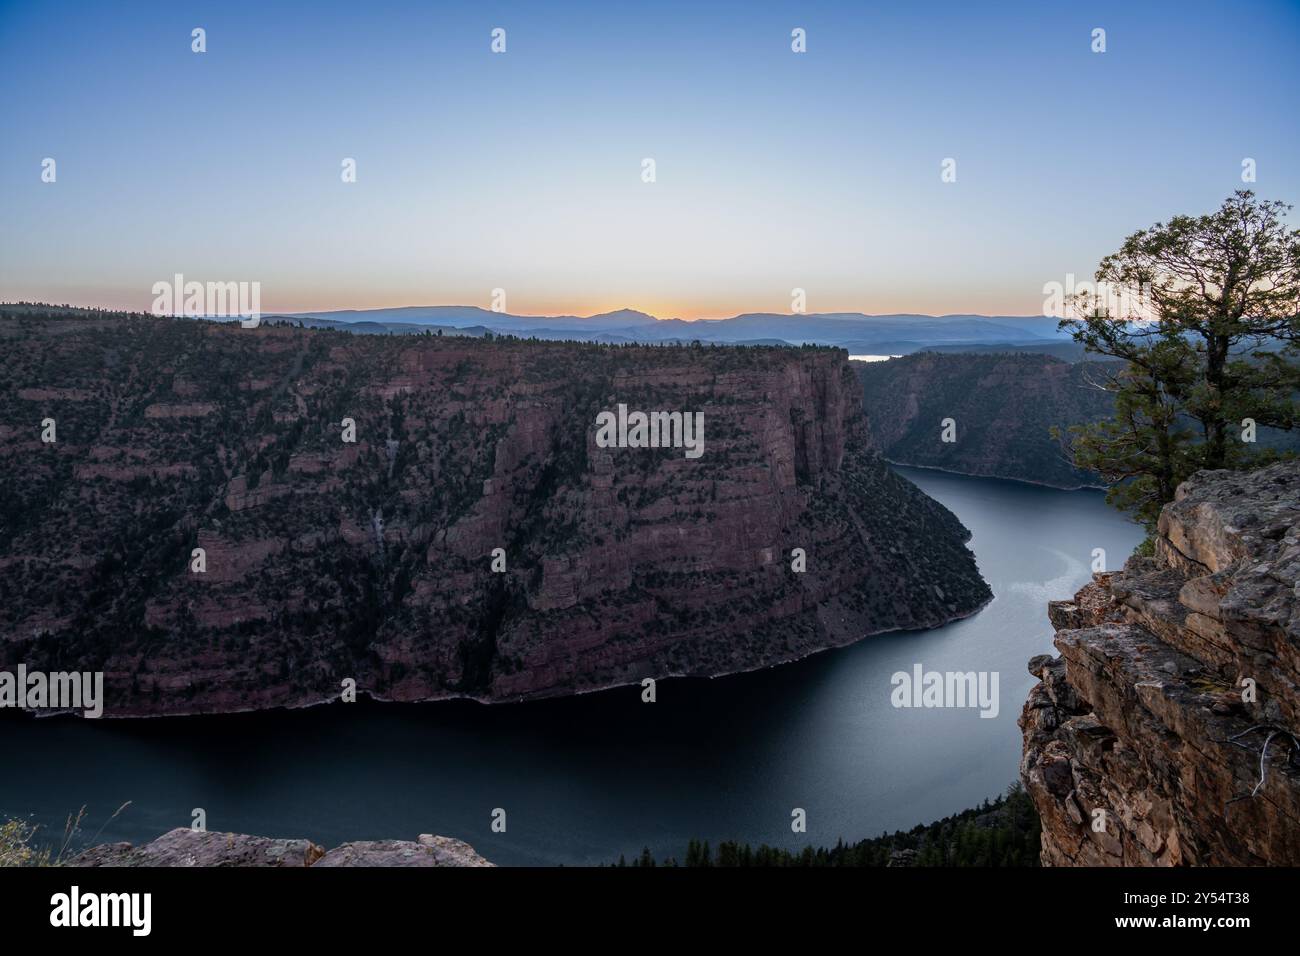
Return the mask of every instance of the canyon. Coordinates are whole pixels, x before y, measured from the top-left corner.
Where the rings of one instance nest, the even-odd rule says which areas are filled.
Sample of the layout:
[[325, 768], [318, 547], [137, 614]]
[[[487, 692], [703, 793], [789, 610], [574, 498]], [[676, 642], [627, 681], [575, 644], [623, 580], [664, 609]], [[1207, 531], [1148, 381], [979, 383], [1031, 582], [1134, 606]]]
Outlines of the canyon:
[[[1097, 356], [1084, 357], [1080, 345], [1077, 360], [1069, 361], [1031, 351], [998, 351], [995, 345], [970, 352], [921, 351], [884, 361], [853, 363], [862, 387], [871, 442], [889, 462], [974, 476], [1006, 478], [1068, 490], [1106, 486], [1100, 475], [1074, 467], [1069, 447], [1070, 427], [1111, 418], [1115, 413], [1114, 394], [1104, 386], [1123, 364]], [[1259, 428], [1259, 446], [1283, 452], [1298, 452], [1300, 444], [1293, 433], [1273, 428]], [[952, 441], [945, 441], [942, 423], [952, 421]]]
[[1032, 689], [1019, 720], [1024, 738], [1021, 778], [1042, 819], [1041, 861], [1050, 866], [1182, 865], [1244, 866], [1300, 864], [1300, 642], [1300, 463], [1290, 460], [1250, 472], [1205, 471], [1184, 482], [1161, 514], [1151, 554], [1131, 557], [1120, 572], [1098, 574], [1070, 601], [1053, 601], [1048, 609], [1059, 654], [1034, 657], [1028, 668], [1041, 681]]
[[[1114, 366], [1095, 362], [1065, 362], [1051, 356], [1033, 353], [948, 354], [921, 352], [881, 362], [854, 362], [863, 390], [873, 443], [887, 459], [903, 464], [977, 476], [1011, 478], [1066, 489], [1102, 485], [1099, 476], [1075, 468], [1064, 445], [1051, 436], [1052, 427], [1066, 432], [1069, 426], [1103, 419], [1113, 415], [1113, 397], [1097, 385]], [[955, 441], [941, 441], [941, 423], [948, 418], [955, 423]]]
[[[844, 351], [822, 348], [613, 346], [444, 336], [356, 336], [330, 330], [25, 309], [0, 315], [0, 500], [0, 565], [7, 587], [0, 623], [0, 667], [104, 672], [104, 716], [191, 714], [303, 706], [339, 699], [349, 681], [364, 695], [394, 702], [466, 697], [489, 702], [564, 695], [675, 675], [715, 676], [777, 664], [884, 631], [930, 627], [974, 613], [990, 599], [956, 517], [891, 470], [871, 446], [860, 394]], [[600, 448], [594, 438], [596, 416], [623, 403], [636, 409], [698, 409], [708, 423], [708, 450], [695, 460], [674, 449]], [[57, 441], [42, 441], [45, 419], [57, 423]]]

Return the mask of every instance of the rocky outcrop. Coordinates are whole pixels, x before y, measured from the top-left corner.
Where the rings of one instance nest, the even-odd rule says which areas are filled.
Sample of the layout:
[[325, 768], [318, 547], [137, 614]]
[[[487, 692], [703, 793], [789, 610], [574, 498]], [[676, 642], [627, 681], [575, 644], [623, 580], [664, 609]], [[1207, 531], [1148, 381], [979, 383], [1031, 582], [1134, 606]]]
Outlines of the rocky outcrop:
[[422, 834], [415, 843], [395, 840], [354, 842], [344, 844], [328, 851], [313, 866], [323, 867], [376, 866], [389, 867], [461, 866], [466, 867], [481, 867], [493, 865], [481, 857], [467, 844], [451, 838]]
[[[352, 692], [402, 702], [457, 697], [496, 701], [574, 693], [676, 675], [715, 676], [779, 663], [884, 631], [930, 627], [975, 612], [989, 597], [956, 517], [897, 475], [870, 449], [860, 395], [844, 351], [812, 348], [613, 347], [573, 343], [430, 336], [356, 336], [330, 331], [137, 317], [68, 320], [24, 314], [0, 320], [0, 452], [0, 565], [9, 598], [0, 604], [0, 669], [103, 671], [106, 716], [209, 713], [322, 703]], [[681, 447], [604, 447], [597, 439], [596, 416], [622, 405], [633, 411], [700, 412], [704, 420], [703, 455], [689, 457]], [[41, 441], [45, 419], [57, 422], [57, 442]]]
[[67, 865], [77, 867], [333, 867], [493, 866], [464, 842], [445, 837], [423, 834], [415, 842], [394, 840], [347, 843], [328, 851], [308, 840], [266, 838], [243, 834], [197, 831], [186, 828], [177, 828], [140, 847], [125, 842], [100, 845], [87, 849], [69, 860]]
[[1045, 655], [1030, 660], [1030, 671], [1042, 681], [1032, 689], [1019, 723], [1025, 735], [1021, 777], [1042, 818], [1042, 863], [1049, 865], [1300, 865], [1300, 487], [1300, 463], [1287, 462], [1250, 472], [1203, 471], [1182, 485], [1160, 518], [1153, 557], [1132, 557], [1121, 572], [1098, 575], [1070, 602], [1055, 602], [1048, 608], [1060, 657]]

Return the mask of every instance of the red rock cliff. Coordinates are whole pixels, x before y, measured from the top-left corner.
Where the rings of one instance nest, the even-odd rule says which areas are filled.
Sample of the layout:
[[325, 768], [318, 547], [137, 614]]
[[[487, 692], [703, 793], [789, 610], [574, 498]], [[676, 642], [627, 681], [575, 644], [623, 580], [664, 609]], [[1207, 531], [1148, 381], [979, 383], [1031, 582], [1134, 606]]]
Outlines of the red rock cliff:
[[[109, 714], [191, 713], [302, 704], [337, 698], [347, 677], [364, 693], [398, 701], [460, 696], [497, 700], [572, 692], [678, 674], [714, 675], [774, 664], [887, 629], [931, 626], [974, 611], [989, 597], [955, 517], [893, 473], [868, 449], [859, 393], [843, 352], [825, 349], [632, 347], [421, 336], [359, 336], [282, 327], [256, 329], [144, 318], [130, 321], [7, 321], [0, 417], [8, 437], [0, 563], [13, 586], [0, 633], [0, 664], [103, 669], [110, 689]], [[597, 447], [595, 416], [620, 404], [636, 409], [703, 413], [705, 451]], [[39, 442], [44, 417], [58, 420], [58, 443]], [[206, 572], [191, 571], [193, 548], [205, 550]], [[796, 547], [806, 553], [806, 572], [791, 569]], [[494, 571], [493, 550], [504, 553], [505, 571]], [[355, 426], [355, 443], [343, 441], [346, 419]]]

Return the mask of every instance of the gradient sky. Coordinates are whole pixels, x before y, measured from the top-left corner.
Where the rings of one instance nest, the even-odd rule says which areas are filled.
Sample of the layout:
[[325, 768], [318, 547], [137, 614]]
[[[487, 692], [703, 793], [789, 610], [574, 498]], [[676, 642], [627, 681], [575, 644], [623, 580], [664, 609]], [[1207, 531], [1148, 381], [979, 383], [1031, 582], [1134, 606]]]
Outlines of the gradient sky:
[[[182, 272], [187, 279], [260, 281], [263, 312], [428, 304], [488, 305], [492, 288], [505, 288], [511, 313], [589, 313], [623, 307], [687, 318], [790, 309], [790, 289], [807, 289], [808, 311], [1039, 314], [1045, 282], [1086, 275], [1133, 230], [1177, 213], [1208, 212], [1239, 187], [1243, 157], [1257, 160], [1259, 195], [1300, 203], [1300, 2], [1101, 2], [963, 3], [548, 3], [0, 2], [0, 298], [148, 309], [153, 283]], [[190, 29], [207, 29], [208, 53], [191, 53]], [[807, 29], [808, 53], [790, 52], [791, 28]], [[489, 32], [505, 27], [509, 51], [492, 55]], [[358, 160], [358, 183], [340, 182], [342, 158]], [[41, 183], [42, 158], [57, 159], [58, 183]], [[1092, 28], [1107, 30], [1107, 53], [1090, 52]], [[957, 183], [940, 182], [943, 158], [957, 159]], [[658, 182], [641, 182], [642, 157], [656, 159]]]

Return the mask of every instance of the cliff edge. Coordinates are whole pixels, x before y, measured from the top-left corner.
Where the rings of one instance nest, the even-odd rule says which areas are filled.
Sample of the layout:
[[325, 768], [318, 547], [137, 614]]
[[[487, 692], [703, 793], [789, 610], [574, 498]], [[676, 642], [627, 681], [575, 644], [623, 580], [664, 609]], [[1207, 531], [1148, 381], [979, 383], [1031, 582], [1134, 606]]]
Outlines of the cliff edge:
[[1041, 682], [1032, 689], [1020, 719], [1025, 741], [1020, 775], [1042, 818], [1041, 859], [1044, 865], [1300, 865], [1300, 650], [1300, 463], [1286, 462], [1251, 472], [1202, 471], [1183, 484], [1159, 520], [1154, 557], [1132, 557], [1121, 572], [1099, 574], [1070, 601], [1051, 602], [1049, 612], [1060, 657], [1036, 656], [1028, 666]]
[[[676, 675], [716, 676], [781, 663], [886, 630], [931, 627], [973, 613], [990, 598], [956, 517], [892, 471], [870, 447], [860, 395], [845, 352], [818, 348], [617, 347], [574, 343], [430, 336], [362, 336], [319, 330], [140, 317], [85, 319], [20, 315], [0, 320], [0, 572], [9, 586], [0, 614], [0, 669], [103, 671], [106, 716], [212, 713], [337, 701], [350, 680], [359, 694], [404, 701], [462, 697], [494, 701], [575, 693]], [[599, 441], [598, 418], [624, 408], [642, 414], [699, 416], [700, 447], [612, 447]]]

